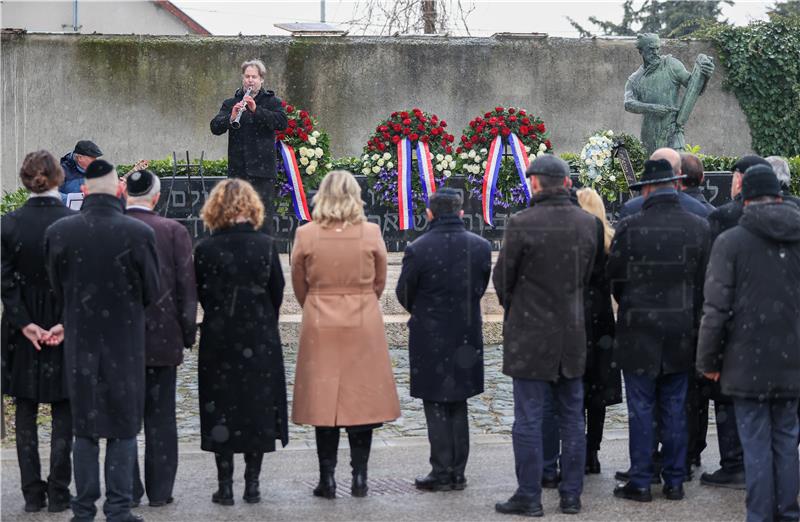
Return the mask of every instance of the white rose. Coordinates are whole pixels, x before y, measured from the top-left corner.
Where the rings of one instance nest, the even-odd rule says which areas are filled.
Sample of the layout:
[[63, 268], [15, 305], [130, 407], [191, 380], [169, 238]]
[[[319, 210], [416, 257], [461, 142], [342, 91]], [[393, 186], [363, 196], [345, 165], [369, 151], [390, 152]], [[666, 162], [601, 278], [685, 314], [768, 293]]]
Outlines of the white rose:
[[469, 157], [467, 153], [463, 153], [463, 152], [458, 156], [463, 160], [464, 160], [468, 158]]
[[324, 154], [324, 150], [318, 147], [314, 150], [314, 154], [317, 158], [321, 158]]
[[532, 148], [528, 146], [524, 146], [524, 148], [526, 152], [526, 153], [530, 153], [531, 149]]
[[612, 176], [609, 176], [609, 181], [613, 181], [612, 182], [616, 181], [616, 177], [614, 175], [610, 175]]
[[301, 157], [306, 155], [306, 152], [307, 148], [303, 146], [301, 146], [298, 150], [299, 153]]
[[444, 158], [447, 162], [451, 162], [453, 159], [451, 155], [450, 154], [446, 154]]
[[332, 163], [327, 163], [325, 167], [325, 168], [330, 170], [332, 167], [333, 166]]
[[310, 166], [314, 167], [316, 169], [318, 166], [318, 162], [315, 160], [313, 160], [310, 162]]
[[540, 151], [546, 151], [547, 149], [547, 147], [545, 143], [540, 143], [539, 148]]
[[486, 148], [482, 148], [481, 150], [480, 148], [480, 153], [484, 155], [488, 153], [487, 149]]
[[387, 170], [388, 169], [392, 169], [394, 166], [393, 162], [390, 161], [386, 163]]
[[446, 177], [450, 177], [451, 175], [451, 171], [449, 170], [445, 170], [444, 169], [443, 174]]
[[437, 164], [435, 168], [435, 169], [440, 172], [444, 169], [443, 168], [442, 164]]
[[312, 145], [316, 145], [317, 141], [315, 137], [314, 136], [310, 136], [307, 141]]
[[383, 160], [387, 161], [391, 159], [391, 154], [389, 152], [385, 152], [383, 155]]
[[371, 170], [373, 171], [371, 172], [378, 174], [376, 173], [380, 172], [380, 167], [376, 165], [377, 166], [373, 166]]
[[455, 161], [450, 161], [448, 166], [449, 166], [450, 169], [455, 169], [456, 163]]
[[380, 155], [378, 154], [373, 154], [371, 158], [374, 161], [378, 161], [376, 160], [380, 159]]
[[379, 166], [383, 166], [385, 163], [386, 162], [382, 159], [380, 159], [377, 161], [377, 165]]
[[311, 134], [312, 137], [317, 138], [321, 135], [320, 134], [319, 131], [314, 130]]
[[481, 166], [484, 170], [485, 170], [487, 166], [487, 163], [488, 162], [484, 161]]
[[474, 158], [476, 154], [474, 150], [470, 150], [468, 154], [469, 159], [470, 158]]
[[444, 159], [444, 157], [441, 153], [436, 155], [436, 160], [440, 162]]
[[479, 163], [481, 162], [481, 157], [476, 155], [476, 156], [473, 157], [474, 162]]
[[614, 134], [612, 130], [610, 130], [607, 132], [608, 136], [613, 136], [613, 134]]
[[444, 169], [448, 168], [449, 164], [449, 162], [445, 161], [443, 161], [439, 163], [442, 167]]
[[301, 157], [300, 159], [300, 163], [304, 166], [308, 165], [309, 163], [309, 161], [307, 157]]
[[593, 164], [593, 160], [591, 159], [586, 159], [585, 162], [585, 164], [591, 166]]
[[540, 156], [544, 155], [546, 153], [543, 151], [538, 151], [537, 153], [537, 157]]
[[370, 158], [368, 154], [365, 154], [362, 159], [364, 161], [368, 161]]
[[316, 167], [312, 165], [309, 165], [306, 169], [306, 173], [310, 175], [314, 173], [316, 169]]
[[530, 155], [529, 156], [529, 162], [532, 162], [536, 157], [536, 156], [532, 154]]
[[368, 175], [371, 171], [372, 170], [368, 167], [364, 167], [361, 172], [363, 173], [361, 174]]
[[307, 148], [306, 151], [306, 156], [310, 158], [314, 158], [315, 156], [315, 150], [311, 148]]

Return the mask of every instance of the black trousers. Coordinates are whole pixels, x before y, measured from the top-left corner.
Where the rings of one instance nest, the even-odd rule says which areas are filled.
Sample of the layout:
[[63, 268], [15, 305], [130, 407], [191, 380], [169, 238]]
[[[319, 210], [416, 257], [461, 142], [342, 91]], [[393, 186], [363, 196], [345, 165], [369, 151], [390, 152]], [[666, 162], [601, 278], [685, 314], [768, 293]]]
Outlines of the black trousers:
[[50, 448], [50, 467], [47, 482], [41, 480], [41, 467], [38, 449], [38, 437], [36, 420], [38, 412], [39, 403], [30, 399], [17, 398], [15, 415], [16, 431], [16, 446], [21, 479], [21, 488], [26, 502], [35, 502], [44, 500], [46, 494], [51, 504], [64, 504], [70, 501], [69, 487], [71, 479], [72, 423], [70, 404], [67, 400], [52, 403], [52, 428]]
[[[351, 465], [353, 472], [360, 471], [366, 471], [370, 454], [373, 431], [373, 426], [356, 426], [344, 428], [347, 430], [351, 454]], [[340, 427], [315, 427], [315, 433], [320, 470], [322, 472], [333, 472], [337, 464], [337, 457], [340, 434]]]
[[177, 368], [172, 366], [146, 368], [144, 420], [145, 446], [144, 469], [144, 486], [141, 480], [138, 458], [135, 462], [133, 472], [133, 500], [140, 500], [146, 491], [149, 502], [162, 502], [172, 497], [178, 462], [178, 444], [176, 418], [176, 384]]
[[[234, 464], [234, 453], [229, 452], [227, 453], [215, 453], [215, 461], [218, 473], [218, 480], [220, 483], [225, 482], [229, 482], [233, 480]], [[257, 481], [259, 480], [263, 459], [263, 453], [244, 453], [245, 467], [244, 477], [246, 482]]]
[[258, 194], [264, 206], [264, 221], [261, 230], [270, 235], [274, 233], [273, 219], [275, 215], [274, 203], [275, 195], [275, 180], [271, 178], [251, 177], [245, 178], [253, 187]]
[[446, 402], [437, 402], [424, 400], [423, 405], [427, 423], [428, 436], [431, 448], [430, 459], [433, 475], [444, 481], [450, 480], [454, 477], [460, 477], [464, 475], [469, 453], [469, 427], [466, 401]]
[[[707, 446], [706, 438], [707, 438], [709, 406], [711, 388], [707, 379], [700, 377], [690, 377], [686, 403], [687, 413], [688, 446], [687, 459], [691, 462], [700, 458], [702, 452]], [[687, 467], [687, 471], [691, 468]]]
[[600, 405], [592, 404], [587, 406], [585, 410], [586, 418], [586, 440], [587, 450], [599, 452], [603, 436], [604, 425], [606, 409], [605, 405]]

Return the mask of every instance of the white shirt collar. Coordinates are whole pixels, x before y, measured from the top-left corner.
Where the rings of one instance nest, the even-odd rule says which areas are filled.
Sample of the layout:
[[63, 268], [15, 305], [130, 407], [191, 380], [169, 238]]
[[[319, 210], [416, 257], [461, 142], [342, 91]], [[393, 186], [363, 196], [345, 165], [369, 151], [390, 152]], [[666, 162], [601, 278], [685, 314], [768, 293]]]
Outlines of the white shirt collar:
[[150, 212], [154, 211], [153, 210], [146, 206], [140, 205], [128, 205], [126, 208], [127, 210], [134, 209], [144, 210]]
[[61, 200], [61, 195], [57, 188], [52, 189], [41, 193], [30, 193], [29, 197], [33, 198], [48, 197], [52, 197]]

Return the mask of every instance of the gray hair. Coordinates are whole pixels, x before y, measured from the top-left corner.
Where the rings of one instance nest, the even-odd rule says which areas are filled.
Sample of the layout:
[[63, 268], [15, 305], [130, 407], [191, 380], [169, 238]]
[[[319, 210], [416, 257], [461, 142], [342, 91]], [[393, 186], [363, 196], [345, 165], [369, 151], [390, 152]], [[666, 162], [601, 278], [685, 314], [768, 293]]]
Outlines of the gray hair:
[[140, 195], [127, 197], [127, 203], [129, 204], [137, 202], [145, 202], [149, 203], [155, 195], [160, 194], [161, 188], [161, 184], [159, 176], [153, 176], [153, 183], [150, 188], [146, 193]]
[[260, 77], [264, 80], [266, 73], [266, 68], [264, 63], [259, 59], [253, 59], [245, 61], [241, 64], [241, 72], [243, 75], [248, 67], [253, 67], [257, 68]]
[[105, 175], [94, 178], [85, 178], [84, 183], [89, 194], [93, 194], [97, 193], [102, 194], [108, 194], [116, 196], [119, 185], [119, 179], [115, 169]]
[[771, 165], [776, 176], [784, 189], [788, 189], [791, 185], [791, 176], [788, 162], [783, 157], [777, 156], [769, 156], [764, 159]]

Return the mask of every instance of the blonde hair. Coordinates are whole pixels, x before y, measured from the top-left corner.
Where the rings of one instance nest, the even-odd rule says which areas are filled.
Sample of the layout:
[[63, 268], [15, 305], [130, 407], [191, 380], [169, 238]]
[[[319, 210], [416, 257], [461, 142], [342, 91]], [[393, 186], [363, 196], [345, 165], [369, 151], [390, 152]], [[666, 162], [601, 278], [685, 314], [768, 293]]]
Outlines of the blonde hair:
[[608, 253], [614, 234], [614, 230], [610, 225], [607, 219], [606, 213], [602, 198], [593, 188], [582, 188], [577, 191], [578, 202], [581, 208], [600, 219], [603, 225], [604, 231], [604, 249]]
[[327, 174], [322, 181], [313, 201], [314, 207], [312, 213], [313, 220], [323, 227], [329, 227], [336, 223], [342, 223], [354, 225], [366, 221], [365, 215], [363, 210], [365, 203], [361, 198], [361, 188], [353, 175], [345, 170], [334, 170]]
[[201, 217], [206, 227], [213, 231], [234, 225], [238, 217], [243, 216], [257, 229], [261, 227], [264, 220], [264, 207], [258, 195], [250, 183], [241, 179], [227, 179], [217, 184], [212, 190], [201, 211]]

